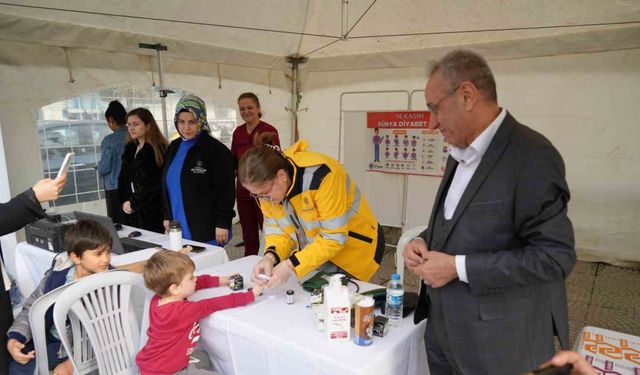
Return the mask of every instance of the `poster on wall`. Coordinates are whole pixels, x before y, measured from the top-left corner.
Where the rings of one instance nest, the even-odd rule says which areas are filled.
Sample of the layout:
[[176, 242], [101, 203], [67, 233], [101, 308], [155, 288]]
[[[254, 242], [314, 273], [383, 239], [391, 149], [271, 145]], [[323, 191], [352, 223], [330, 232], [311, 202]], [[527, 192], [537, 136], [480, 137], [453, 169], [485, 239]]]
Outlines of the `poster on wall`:
[[370, 140], [367, 144], [367, 171], [389, 173], [434, 176], [443, 176], [448, 154], [448, 145], [437, 130], [429, 130], [428, 125], [430, 115], [428, 111], [397, 111], [395, 112], [367, 112], [367, 135]]

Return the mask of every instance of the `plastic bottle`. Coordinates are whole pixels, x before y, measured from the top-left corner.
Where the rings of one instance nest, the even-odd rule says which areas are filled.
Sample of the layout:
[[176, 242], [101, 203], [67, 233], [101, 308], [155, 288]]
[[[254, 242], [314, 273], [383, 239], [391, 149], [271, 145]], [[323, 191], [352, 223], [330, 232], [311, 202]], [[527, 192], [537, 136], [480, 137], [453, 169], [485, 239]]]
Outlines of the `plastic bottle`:
[[325, 318], [324, 327], [325, 337], [330, 341], [342, 341], [349, 340], [351, 328], [351, 305], [349, 296], [349, 292], [346, 286], [343, 286], [341, 280], [345, 275], [337, 274], [332, 276], [329, 283], [324, 289], [324, 298]]
[[385, 315], [389, 320], [390, 326], [400, 326], [402, 321], [404, 291], [402, 283], [400, 279], [400, 275], [396, 273], [391, 275], [391, 280], [387, 287], [386, 294]]
[[178, 251], [182, 249], [183, 243], [181, 227], [179, 221], [171, 221], [170, 225], [169, 234], [169, 249], [171, 250]]

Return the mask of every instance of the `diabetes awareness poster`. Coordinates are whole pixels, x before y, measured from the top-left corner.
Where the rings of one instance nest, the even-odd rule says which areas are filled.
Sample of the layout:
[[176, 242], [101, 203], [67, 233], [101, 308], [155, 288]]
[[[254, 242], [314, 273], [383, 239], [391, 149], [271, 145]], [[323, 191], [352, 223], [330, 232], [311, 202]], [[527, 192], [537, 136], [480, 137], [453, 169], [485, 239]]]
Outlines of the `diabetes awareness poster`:
[[367, 139], [367, 171], [430, 176], [443, 176], [448, 154], [448, 145], [437, 130], [429, 130], [428, 125], [430, 113], [426, 111], [406, 111], [402, 112], [367, 112]]

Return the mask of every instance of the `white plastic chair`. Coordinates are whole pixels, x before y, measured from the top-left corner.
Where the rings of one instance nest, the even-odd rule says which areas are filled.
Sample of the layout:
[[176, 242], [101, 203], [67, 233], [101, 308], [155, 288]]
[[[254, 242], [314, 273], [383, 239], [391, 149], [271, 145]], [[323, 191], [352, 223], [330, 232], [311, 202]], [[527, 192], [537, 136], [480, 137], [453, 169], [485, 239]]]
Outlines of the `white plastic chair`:
[[404, 267], [404, 263], [403, 252], [405, 247], [411, 240], [417, 236], [426, 229], [426, 226], [418, 226], [409, 229], [404, 232], [399, 239], [397, 244], [396, 255], [396, 264], [397, 266], [396, 271], [400, 276], [403, 281]]
[[[45, 325], [46, 313], [59, 297], [62, 292], [71, 284], [67, 284], [59, 287], [40, 297], [33, 303], [29, 312], [29, 321], [34, 345], [36, 366], [35, 374], [45, 375], [49, 375], [49, 366], [47, 352], [47, 344], [46, 340], [47, 334]], [[80, 340], [74, 342], [73, 354], [77, 363], [79, 363], [79, 374], [87, 374], [97, 369], [97, 364], [86, 335]]]
[[[68, 315], [71, 322], [74, 342], [81, 338], [82, 330], [86, 332], [95, 354], [99, 373], [105, 375], [136, 374], [138, 370], [134, 360], [139, 348], [139, 324], [133, 307], [132, 292], [133, 286], [145, 289], [142, 275], [133, 272], [116, 270], [92, 275], [81, 279], [67, 287], [60, 295], [54, 306], [54, 323], [59, 332], [65, 332], [64, 328]], [[61, 340], [67, 352], [71, 352], [69, 338], [62, 333]], [[80, 373], [79, 364], [72, 358], [75, 373]]]

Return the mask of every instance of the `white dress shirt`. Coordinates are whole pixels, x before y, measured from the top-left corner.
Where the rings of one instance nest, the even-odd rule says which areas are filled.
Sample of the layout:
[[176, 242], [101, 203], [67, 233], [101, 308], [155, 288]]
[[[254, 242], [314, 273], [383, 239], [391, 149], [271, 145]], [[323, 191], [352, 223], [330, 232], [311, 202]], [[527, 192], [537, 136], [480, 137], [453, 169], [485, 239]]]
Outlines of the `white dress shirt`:
[[[506, 116], [506, 110], [503, 108], [500, 113], [492, 123], [467, 147], [463, 149], [453, 146], [449, 147], [450, 156], [454, 158], [458, 163], [455, 173], [448, 190], [444, 205], [444, 216], [446, 220], [450, 220], [453, 216], [460, 200], [470, 181], [478, 167], [482, 158], [490, 144], [495, 134]], [[456, 255], [455, 260], [458, 276], [461, 281], [468, 283], [468, 279], [466, 269], [466, 255]]]

